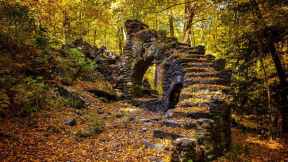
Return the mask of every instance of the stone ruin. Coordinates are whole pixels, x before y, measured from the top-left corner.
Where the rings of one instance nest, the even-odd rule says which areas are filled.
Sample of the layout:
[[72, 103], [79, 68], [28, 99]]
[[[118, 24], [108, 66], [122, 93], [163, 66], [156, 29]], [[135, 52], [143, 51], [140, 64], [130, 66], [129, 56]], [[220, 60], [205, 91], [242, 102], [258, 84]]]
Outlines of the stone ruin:
[[[124, 54], [119, 57], [107, 58], [101, 54], [106, 51], [102, 49], [94, 50], [80, 41], [74, 43], [73, 47], [81, 48], [85, 52], [86, 56], [99, 62], [101, 66], [99, 70], [109, 82], [113, 83], [115, 89], [119, 89], [122, 93], [122, 97], [135, 105], [151, 111], [161, 112], [165, 114], [165, 118], [158, 121], [162, 125], [163, 129], [154, 130], [153, 135], [156, 138], [167, 138], [173, 140], [173, 151], [171, 159], [174, 162], [185, 162], [190, 160], [197, 161], [209, 161], [224, 153], [229, 148], [231, 139], [230, 124], [230, 110], [227, 97], [225, 93], [229, 84], [231, 75], [229, 71], [224, 70], [225, 64], [225, 60], [220, 59], [216, 60], [214, 56], [205, 54], [205, 47], [201, 46], [195, 47], [180, 43], [174, 38], [166, 37], [163, 33], [152, 30], [146, 25], [139, 21], [135, 20], [128, 20], [125, 24], [127, 35], [126, 44], [124, 50]], [[143, 86], [143, 78], [146, 70], [155, 63], [157, 76], [156, 80], [157, 84], [161, 86], [163, 93], [152, 97], [144, 98], [140, 96]], [[180, 129], [184, 131], [181, 135], [176, 133]]]
[[[211, 55], [205, 55], [205, 49], [203, 46], [193, 47], [180, 43], [174, 38], [169, 38], [159, 32], [152, 30], [146, 25], [136, 20], [128, 20], [125, 24], [127, 35], [126, 45], [124, 50], [124, 54], [120, 57], [120, 74], [118, 77], [118, 88], [122, 89], [125, 97], [132, 100], [137, 105], [152, 111], [166, 112], [167, 118], [162, 121], [163, 126], [176, 128], [179, 127], [195, 132], [193, 136], [179, 136], [172, 133], [161, 130], [155, 130], [154, 135], [162, 137], [166, 135], [174, 140], [174, 152], [172, 156], [172, 161], [186, 161], [190, 160], [197, 161], [209, 161], [222, 154], [229, 148], [230, 142], [230, 110], [227, 101], [227, 97], [224, 92], [228, 88], [224, 85], [229, 85], [230, 73], [224, 70], [225, 64], [225, 60], [221, 59], [217, 60]], [[137, 101], [138, 87], [141, 86], [143, 78], [145, 72], [151, 64], [156, 64], [157, 81], [161, 84], [163, 90], [163, 94], [151, 99], [142, 101]]]

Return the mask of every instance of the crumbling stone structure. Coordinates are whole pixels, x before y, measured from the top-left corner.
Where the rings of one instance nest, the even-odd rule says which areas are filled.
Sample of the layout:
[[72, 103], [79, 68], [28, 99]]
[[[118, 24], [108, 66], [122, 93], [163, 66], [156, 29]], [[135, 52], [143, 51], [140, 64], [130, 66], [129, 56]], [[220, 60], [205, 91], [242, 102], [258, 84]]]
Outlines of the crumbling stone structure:
[[[136, 20], [128, 20], [125, 24], [127, 35], [126, 45], [124, 50], [124, 54], [118, 59], [113, 58], [106, 61], [107, 57], [102, 56], [103, 50], [94, 50], [81, 42], [77, 42], [72, 46], [82, 49], [87, 57], [98, 60], [100, 58], [99, 65], [101, 65], [99, 71], [104, 75], [106, 80], [115, 83], [115, 87], [121, 90], [125, 98], [130, 100], [135, 104], [148, 110], [161, 112], [165, 113], [164, 118], [157, 120], [158, 128], [152, 131], [154, 138], [166, 138], [172, 141], [173, 145], [171, 159], [174, 162], [185, 162], [190, 160], [197, 161], [209, 161], [224, 153], [229, 148], [230, 142], [230, 111], [226, 93], [225, 92], [230, 79], [230, 73], [224, 70], [225, 64], [225, 60], [221, 59], [215, 59], [214, 56], [205, 54], [205, 49], [203, 46], [193, 47], [180, 43], [174, 38], [168, 38], [162, 33], [151, 30], [148, 26]], [[161, 85], [163, 93], [155, 97], [141, 101], [137, 100], [143, 81], [143, 77], [147, 69], [154, 64], [156, 64], [157, 74], [157, 84]]]
[[[160, 80], [161, 85], [163, 90], [163, 94], [156, 99], [145, 103], [145, 107], [155, 111], [166, 111], [170, 108], [174, 107], [179, 97], [180, 91], [183, 86], [184, 80], [184, 70], [180, 63], [177, 59], [177, 51], [176, 47], [179, 47], [179, 44], [176, 39], [172, 38], [168, 38], [164, 35], [155, 31], [149, 29], [147, 25], [135, 20], [128, 20], [125, 24], [127, 32], [127, 38], [126, 45], [124, 50], [124, 54], [121, 58], [121, 75], [119, 81], [124, 92], [127, 98], [131, 98], [137, 95], [142, 83], [143, 77], [146, 71], [151, 65], [156, 64], [158, 70], [157, 73], [159, 73], [157, 80]], [[182, 50], [189, 47], [184, 44]]]
[[[174, 141], [174, 151], [172, 155], [172, 161], [186, 161], [190, 160], [197, 161], [208, 161], [213, 159], [229, 148], [230, 142], [230, 111], [224, 91], [227, 87], [230, 77], [229, 72], [223, 71], [223, 67], [225, 67], [225, 60], [217, 60], [211, 55], [205, 55], [205, 49], [203, 46], [195, 47], [189, 47], [188, 45], [179, 43], [175, 38], [169, 38], [158, 32], [149, 29], [148, 26], [136, 20], [128, 20], [125, 24], [127, 35], [127, 39], [124, 53], [121, 57], [120, 72], [118, 79], [118, 87], [123, 90], [125, 97], [132, 99], [137, 95], [138, 87], [141, 86], [144, 74], [149, 66], [156, 64], [159, 74], [158, 76], [164, 93], [156, 99], [147, 101], [139, 104], [149, 110], [166, 112], [166, 118], [161, 121], [164, 130], [155, 130], [155, 138], [165, 138], [165, 135]], [[177, 134], [172, 130], [175, 129], [183, 129], [183, 134]], [[171, 130], [171, 132], [166, 131]]]

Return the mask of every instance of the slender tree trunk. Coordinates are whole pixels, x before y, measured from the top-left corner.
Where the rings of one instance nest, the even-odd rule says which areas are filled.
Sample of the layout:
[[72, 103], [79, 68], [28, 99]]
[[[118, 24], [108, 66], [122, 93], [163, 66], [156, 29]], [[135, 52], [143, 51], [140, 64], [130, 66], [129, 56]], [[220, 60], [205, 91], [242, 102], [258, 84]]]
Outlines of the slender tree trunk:
[[123, 38], [124, 40], [123, 35], [122, 33], [123, 29], [122, 27], [119, 27], [117, 31], [118, 41], [118, 46], [120, 55], [122, 55], [123, 51]]
[[174, 32], [174, 18], [172, 14], [170, 14], [169, 17], [169, 27], [170, 33], [170, 37], [175, 37]]
[[275, 133], [279, 130], [275, 129], [278, 127], [277, 124], [274, 119], [276, 119], [276, 116], [275, 111], [273, 111], [271, 103], [271, 95], [270, 88], [269, 86], [267, 73], [266, 68], [264, 64], [263, 59], [260, 60], [262, 71], [263, 69], [264, 77], [264, 86], [267, 93], [267, 102], [268, 110], [267, 114], [269, 114], [270, 121], [268, 122], [270, 122], [269, 131], [270, 131], [269, 133], [271, 137], [275, 136], [273, 135], [278, 133]]
[[79, 38], [82, 39], [83, 39], [84, 28], [83, 17], [83, 12], [84, 14], [83, 9], [84, 5], [83, 4], [83, 0], [81, 0], [80, 3], [79, 17], [80, 31]]
[[64, 14], [63, 27], [64, 36], [65, 44], [69, 44], [71, 40], [70, 39], [70, 22], [68, 14], [66, 10], [64, 10], [63, 13]]
[[193, 5], [193, 3], [189, 3], [189, 1], [187, 0], [185, 0], [185, 14], [184, 21], [183, 38], [183, 43], [186, 43], [190, 45], [191, 43], [192, 33], [191, 28], [192, 30], [192, 25], [193, 19], [195, 15], [195, 9]]
[[96, 39], [97, 33], [96, 29], [94, 29], [93, 38], [93, 45], [96, 46]]
[[280, 59], [276, 50], [275, 45], [271, 42], [270, 41], [269, 49], [272, 56], [272, 58], [276, 67], [277, 72], [280, 82], [280, 92], [282, 104], [280, 108], [281, 116], [278, 117], [283, 119], [278, 119], [283, 122], [282, 123], [278, 123], [282, 125], [282, 130], [279, 131], [286, 133], [288, 132], [288, 100], [287, 87], [288, 89], [285, 72], [283, 68], [282, 67]]

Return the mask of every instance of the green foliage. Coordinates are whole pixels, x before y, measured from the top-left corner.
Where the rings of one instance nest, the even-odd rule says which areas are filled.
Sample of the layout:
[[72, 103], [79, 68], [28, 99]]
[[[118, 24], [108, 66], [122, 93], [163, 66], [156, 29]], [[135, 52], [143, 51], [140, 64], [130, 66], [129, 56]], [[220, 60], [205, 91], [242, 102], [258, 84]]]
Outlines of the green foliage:
[[104, 128], [104, 122], [100, 119], [99, 118], [97, 115], [98, 114], [93, 114], [95, 113], [91, 114], [88, 118], [89, 123], [88, 123], [90, 131], [91, 129], [94, 133], [98, 134], [102, 132]]
[[99, 118], [97, 114], [95, 113], [89, 113], [87, 117], [88, 123], [88, 127], [85, 129], [83, 129], [79, 131], [75, 134], [77, 136], [75, 137], [82, 138], [86, 138], [92, 136], [96, 134], [100, 134], [104, 129], [104, 122], [100, 119]]
[[[19, 114], [25, 114], [39, 111], [43, 108], [55, 108], [63, 106], [62, 102], [63, 104], [62, 98], [57, 95], [54, 90], [44, 83], [42, 78], [40, 77], [36, 78], [26, 77], [21, 80], [18, 80], [17, 84], [13, 85], [12, 87], [7, 90], [1, 90], [0, 93], [0, 110], [4, 113], [8, 111], [10, 111], [9, 106], [10, 106], [14, 107], [13, 111], [15, 111], [12, 113]], [[14, 95], [8, 96], [8, 92]], [[14, 109], [17, 108], [16, 110]]]
[[70, 98], [65, 98], [64, 100], [64, 104], [75, 108], [79, 108], [83, 107], [83, 104], [81, 100], [77, 98], [72, 98], [74, 97]]
[[38, 111], [42, 107], [46, 106], [48, 97], [47, 96], [47, 92], [49, 89], [49, 87], [41, 81], [41, 78], [33, 79], [30, 77], [26, 77], [28, 78], [23, 79], [20, 83], [14, 86], [11, 90], [15, 92], [17, 94], [14, 98], [14, 102], [21, 107], [21, 111], [29, 113]]
[[57, 66], [60, 71], [60, 76], [62, 77], [62, 81], [67, 84], [70, 85], [74, 80], [79, 79], [86, 78], [86, 76], [89, 76], [94, 74], [95, 72], [96, 66], [97, 68], [96, 62], [85, 57], [85, 56], [79, 49], [75, 48], [70, 48], [65, 51], [65, 54], [66, 52], [67, 56], [60, 56], [56, 58]]
[[162, 94], [163, 93], [162, 84], [155, 84], [155, 79], [156, 65], [154, 64], [148, 68], [144, 75], [144, 79], [146, 79], [148, 81], [149, 85], [151, 88], [151, 89], [156, 91], [160, 94]]
[[47, 48], [49, 44], [49, 40], [46, 34], [46, 29], [44, 29], [44, 28], [40, 26], [38, 32], [37, 30], [37, 34], [35, 36], [34, 41], [34, 45], [39, 48], [43, 49]]
[[77, 65], [75, 66], [79, 66], [80, 67], [82, 71], [90, 71], [95, 70], [96, 66], [96, 65], [95, 61], [90, 60], [85, 57], [85, 56], [79, 49], [75, 48], [72, 48], [68, 49], [69, 58]]

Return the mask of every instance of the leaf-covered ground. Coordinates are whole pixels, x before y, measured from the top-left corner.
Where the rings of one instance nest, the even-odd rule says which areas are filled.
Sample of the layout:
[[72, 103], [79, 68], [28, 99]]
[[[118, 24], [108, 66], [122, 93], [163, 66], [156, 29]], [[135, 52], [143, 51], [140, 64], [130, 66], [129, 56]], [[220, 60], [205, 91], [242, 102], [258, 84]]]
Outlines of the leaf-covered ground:
[[[133, 106], [124, 101], [104, 102], [90, 95], [90, 107], [82, 109], [76, 109], [69, 107], [65, 107], [57, 109], [53, 108], [48, 109], [35, 113], [28, 117], [22, 117], [4, 118], [0, 124], [0, 160], [9, 162], [26, 161], [71, 161], [75, 162], [86, 161], [123, 161], [127, 162], [150, 161], [156, 161], [160, 159], [164, 161], [169, 161], [170, 150], [171, 142], [167, 140], [154, 139], [152, 131], [161, 126], [154, 121], [163, 118], [162, 114], [148, 112]], [[231, 151], [216, 161], [283, 161], [288, 160], [288, 145], [282, 140], [272, 140], [262, 139], [255, 134], [242, 133], [237, 129], [232, 129], [233, 143]], [[76, 126], [70, 126], [63, 124], [66, 119], [76, 119]], [[98, 130], [91, 133], [91, 129]]]

